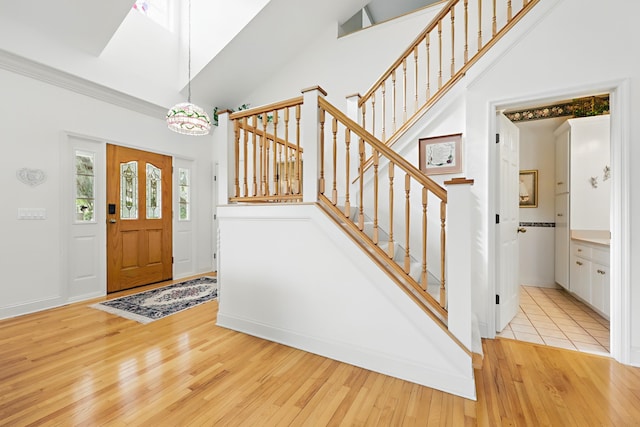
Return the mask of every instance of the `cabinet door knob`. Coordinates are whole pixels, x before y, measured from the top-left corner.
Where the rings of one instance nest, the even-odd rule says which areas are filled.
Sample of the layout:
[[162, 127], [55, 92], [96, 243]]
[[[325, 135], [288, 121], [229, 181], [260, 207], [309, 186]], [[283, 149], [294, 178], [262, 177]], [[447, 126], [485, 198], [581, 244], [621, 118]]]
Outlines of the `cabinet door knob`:
[[562, 217], [564, 215], [562, 213], [558, 213], [557, 215], [558, 217]]
[[578, 252], [582, 252], [582, 249], [578, 248], [577, 251]]
[[562, 185], [565, 183], [561, 182], [557, 182], [557, 185]]
[[600, 269], [598, 269], [597, 272], [602, 275], [605, 275], [606, 274], [605, 271], [604, 271]]
[[582, 262], [578, 261], [576, 261], [576, 264], [580, 266], [584, 265], [583, 264]]

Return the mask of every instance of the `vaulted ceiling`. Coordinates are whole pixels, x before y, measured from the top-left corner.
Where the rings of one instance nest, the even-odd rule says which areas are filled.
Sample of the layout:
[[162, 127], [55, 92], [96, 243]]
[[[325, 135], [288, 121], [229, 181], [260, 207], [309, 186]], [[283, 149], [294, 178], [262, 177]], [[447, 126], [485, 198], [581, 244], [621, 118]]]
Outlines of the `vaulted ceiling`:
[[[87, 1], [83, 0], [57, 0], [30, 2], [0, 0], [0, 64], [19, 59], [58, 71], [68, 77], [74, 77], [100, 85], [162, 107], [167, 107], [184, 99], [186, 92], [185, 42], [178, 37], [179, 32], [170, 33], [131, 9], [134, 0]], [[208, 13], [215, 14], [216, 19], [227, 19], [228, 3], [220, 0], [192, 0], [192, 42], [193, 64], [192, 81], [194, 101], [209, 105], [232, 105], [237, 102], [238, 92], [248, 91], [287, 62], [310, 42], [316, 34], [331, 25], [344, 22], [365, 6], [375, 22], [383, 21], [438, 1], [434, 0], [325, 0], [318, 2], [307, 0], [275, 0], [263, 1], [253, 17], [248, 15], [241, 31], [236, 34], [211, 35], [213, 18], [207, 19]], [[211, 48], [210, 37], [225, 39], [225, 43], [212, 58], [206, 51]], [[234, 9], [235, 16], [228, 16], [229, 20], [238, 19], [242, 11]], [[207, 31], [207, 38], [198, 39], [198, 31]]]

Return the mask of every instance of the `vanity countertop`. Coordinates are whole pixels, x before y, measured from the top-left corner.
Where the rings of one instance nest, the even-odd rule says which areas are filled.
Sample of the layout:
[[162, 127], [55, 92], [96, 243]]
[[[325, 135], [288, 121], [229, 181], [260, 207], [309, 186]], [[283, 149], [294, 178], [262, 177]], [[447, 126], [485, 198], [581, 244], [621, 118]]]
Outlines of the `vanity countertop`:
[[610, 246], [610, 232], [606, 230], [571, 230], [570, 236], [572, 240], [576, 240], [606, 246]]

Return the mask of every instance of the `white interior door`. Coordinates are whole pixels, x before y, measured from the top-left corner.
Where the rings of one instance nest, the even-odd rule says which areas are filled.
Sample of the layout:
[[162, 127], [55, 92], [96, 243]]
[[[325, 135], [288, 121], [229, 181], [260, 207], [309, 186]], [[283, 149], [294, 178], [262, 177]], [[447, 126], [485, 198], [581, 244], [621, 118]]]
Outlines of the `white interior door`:
[[518, 312], [520, 292], [520, 286], [518, 282], [519, 272], [519, 250], [518, 239], [519, 217], [519, 129], [502, 114], [498, 112], [497, 119], [499, 138], [499, 183], [498, 208], [499, 222], [497, 226], [498, 256], [497, 263], [497, 278], [496, 331], [502, 331]]

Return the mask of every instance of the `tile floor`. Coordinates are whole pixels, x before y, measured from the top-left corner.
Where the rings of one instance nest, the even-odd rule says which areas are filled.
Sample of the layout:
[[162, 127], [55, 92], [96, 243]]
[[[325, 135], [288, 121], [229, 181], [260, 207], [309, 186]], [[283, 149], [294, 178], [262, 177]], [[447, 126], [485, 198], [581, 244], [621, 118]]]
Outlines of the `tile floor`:
[[609, 330], [609, 321], [598, 314], [585, 304], [573, 297], [565, 290], [527, 286], [521, 286], [520, 311], [509, 324], [498, 336], [563, 348], [604, 355], [609, 355], [610, 351]]

